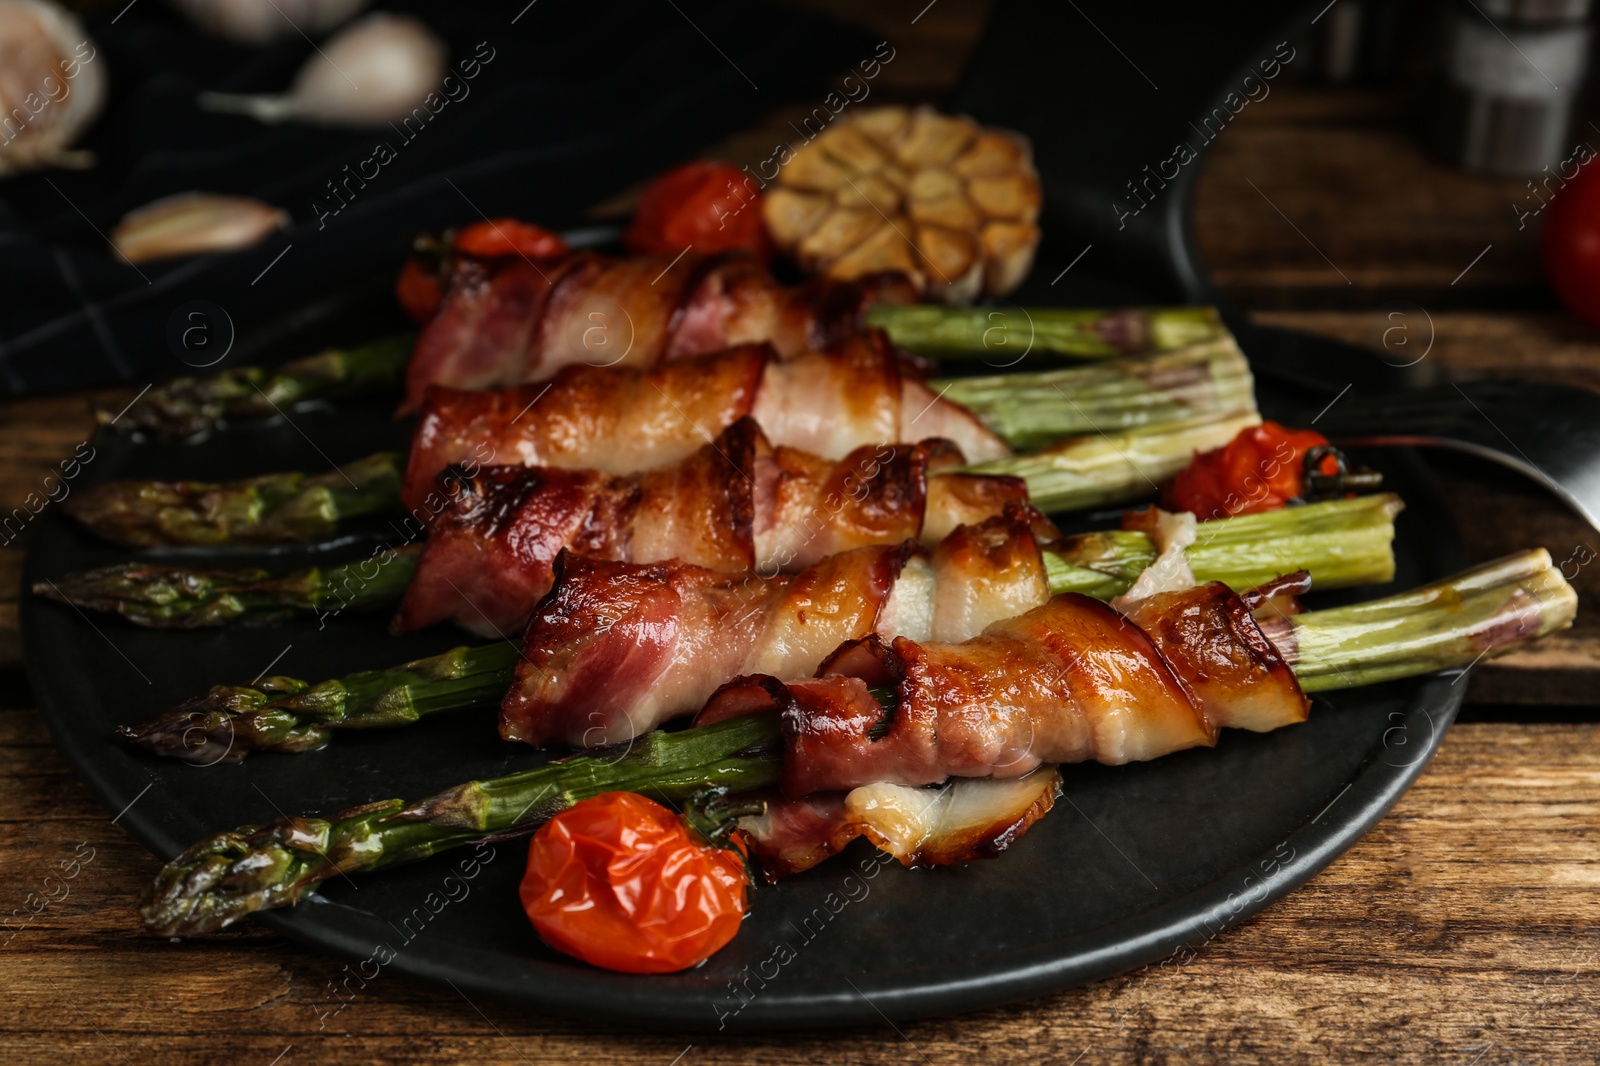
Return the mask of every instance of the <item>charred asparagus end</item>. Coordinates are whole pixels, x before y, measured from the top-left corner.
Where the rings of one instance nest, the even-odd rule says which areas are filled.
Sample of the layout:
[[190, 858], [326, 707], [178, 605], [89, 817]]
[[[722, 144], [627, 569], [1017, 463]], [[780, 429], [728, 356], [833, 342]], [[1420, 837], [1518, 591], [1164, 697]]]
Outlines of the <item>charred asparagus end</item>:
[[268, 826], [247, 826], [200, 840], [163, 867], [142, 902], [140, 912], [147, 930], [161, 936], [186, 936], [216, 931], [253, 912], [293, 904], [300, 896], [333, 875], [374, 865], [373, 849], [367, 846], [379, 835], [382, 820], [401, 806], [400, 801], [386, 801], [346, 811], [328, 818], [282, 818]]
[[313, 684], [287, 677], [270, 677], [255, 687], [216, 686], [207, 695], [190, 699], [139, 725], [118, 727], [118, 735], [154, 753], [205, 765], [239, 762], [252, 751], [304, 752], [323, 747], [334, 729], [369, 728], [409, 724], [435, 711], [496, 704], [511, 682], [518, 648], [504, 642], [477, 648], [464, 647], [388, 669], [359, 672]]
[[398, 503], [401, 474], [397, 455], [381, 452], [316, 476], [290, 471], [223, 483], [171, 481], [118, 481], [91, 487], [69, 497], [62, 505], [68, 514], [95, 534], [114, 543], [137, 548], [182, 545], [212, 546], [230, 543], [280, 543], [309, 541], [335, 534], [342, 520], [394, 508]]
[[133, 623], [153, 628], [186, 629], [212, 627], [237, 622], [259, 624], [282, 620], [298, 613], [386, 607], [398, 601], [414, 571], [418, 552], [413, 546], [396, 551], [388, 548], [373, 557], [333, 568], [310, 567], [275, 578], [260, 569], [191, 568], [145, 563], [123, 563], [35, 583], [33, 593], [83, 609], [117, 614]]
[[336, 397], [396, 387], [402, 379], [415, 337], [407, 333], [350, 349], [332, 349], [284, 364], [274, 371], [259, 367], [239, 367], [207, 376], [179, 378], [148, 391], [126, 410], [100, 408], [95, 411], [100, 423], [126, 431], [144, 431], [160, 435], [187, 436], [210, 430], [225, 422], [269, 418], [294, 405], [311, 400]]
[[332, 736], [327, 728], [275, 705], [267, 693], [251, 687], [215, 686], [205, 695], [188, 700], [149, 720], [134, 726], [117, 726], [117, 734], [130, 743], [158, 755], [173, 757], [202, 766], [237, 763], [254, 750], [301, 752], [322, 748]]

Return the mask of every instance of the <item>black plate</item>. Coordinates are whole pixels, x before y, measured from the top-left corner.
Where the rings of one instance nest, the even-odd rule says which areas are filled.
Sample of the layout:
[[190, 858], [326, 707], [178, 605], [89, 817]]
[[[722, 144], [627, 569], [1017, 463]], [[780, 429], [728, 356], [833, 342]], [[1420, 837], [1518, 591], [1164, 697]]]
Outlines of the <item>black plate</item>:
[[[873, 1022], [995, 1005], [1115, 973], [1197, 945], [1300, 884], [1361, 837], [1418, 775], [1457, 710], [1463, 688], [1444, 676], [1318, 697], [1310, 722], [1264, 736], [1230, 731], [1216, 750], [1189, 751], [1143, 765], [1070, 767], [1058, 807], [1001, 859], [929, 872], [875, 865], [866, 846], [755, 896], [753, 911], [738, 939], [700, 969], [674, 976], [634, 977], [595, 970], [544, 948], [520, 912], [516, 894], [524, 845], [501, 841], [463, 872], [464, 852], [349, 881], [335, 879], [295, 908], [256, 919], [298, 940], [358, 960], [395, 958], [351, 967], [351, 989], [381, 973], [452, 983], [468, 997], [509, 997], [551, 1010], [691, 1031]], [[119, 821], [163, 859], [207, 833], [288, 813], [311, 813], [390, 796], [420, 797], [451, 783], [531, 765], [542, 756], [497, 740], [492, 711], [445, 714], [410, 729], [345, 735], [321, 752], [297, 756], [256, 755], [239, 767], [196, 768], [131, 752], [112, 739], [113, 724], [135, 721], [217, 682], [247, 683], [265, 670], [312, 679], [401, 661], [463, 642], [450, 630], [393, 638], [379, 615], [353, 615], [277, 627], [184, 633], [151, 632], [25, 596], [22, 609], [27, 663], [39, 702], [60, 747]], [[293, 423], [238, 429], [200, 446], [100, 439], [81, 481], [143, 475], [227, 476], [351, 458], [402, 434], [378, 404], [296, 414]], [[1398, 525], [1399, 588], [1460, 568], [1453, 527], [1427, 474], [1408, 452], [1370, 456], [1410, 505]], [[84, 535], [50, 509], [40, 519], [25, 578], [33, 581], [116, 560], [124, 554]], [[290, 566], [308, 552], [273, 552], [266, 564]], [[370, 541], [335, 549], [349, 558], [371, 551]]]

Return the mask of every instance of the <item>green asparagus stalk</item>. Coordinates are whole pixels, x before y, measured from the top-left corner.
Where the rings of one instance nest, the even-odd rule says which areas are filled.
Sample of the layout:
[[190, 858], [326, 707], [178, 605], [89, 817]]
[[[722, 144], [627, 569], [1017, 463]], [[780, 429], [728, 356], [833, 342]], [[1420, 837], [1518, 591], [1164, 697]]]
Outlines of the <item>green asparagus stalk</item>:
[[[255, 687], [217, 686], [138, 725], [118, 727], [123, 738], [156, 754], [206, 765], [238, 762], [255, 750], [298, 752], [321, 748], [336, 730], [405, 725], [434, 712], [496, 705], [511, 684], [519, 651], [501, 642], [481, 647], [464, 647], [395, 667], [358, 673], [313, 684], [287, 677], [272, 677]], [[1242, 590], [1296, 569], [1307, 569], [1316, 588], [1335, 588], [1390, 580], [1393, 575], [1393, 520], [1401, 506], [1398, 496], [1384, 495], [1327, 501], [1296, 508], [1202, 523], [1200, 537], [1186, 555], [1198, 580], [1218, 580]], [[1072, 591], [1107, 600], [1124, 592], [1158, 554], [1148, 535], [1137, 530], [1076, 534], [1052, 545], [1043, 553], [1052, 593]]]
[[1214, 340], [1227, 334], [1216, 310], [1210, 307], [1160, 307], [1107, 310], [1102, 309], [954, 307], [925, 304], [896, 305], [878, 304], [867, 310], [866, 324], [887, 330], [896, 344], [926, 356], [982, 359], [999, 368], [1012, 366], [1031, 352], [1087, 358], [1121, 356], [1166, 351]]
[[745, 791], [777, 784], [779, 728], [775, 716], [758, 714], [677, 733], [651, 732], [620, 754], [613, 750], [557, 761], [497, 779], [469, 782], [410, 805], [401, 800], [379, 801], [322, 818], [285, 818], [267, 826], [249, 826], [208, 838], [187, 849], [164, 868], [140, 908], [146, 927], [164, 936], [192, 935], [217, 930], [253, 912], [289, 905], [330, 877], [421, 859], [447, 849], [494, 836], [528, 830], [586, 797], [624, 789], [675, 802], [713, 787]]
[[189, 699], [137, 726], [119, 726], [116, 732], [126, 740], [155, 753], [203, 765], [239, 762], [252, 751], [303, 752], [324, 747], [336, 729], [378, 728], [410, 724], [433, 712], [497, 705], [512, 682], [519, 649], [504, 641], [483, 646], [455, 648], [443, 653], [390, 668], [358, 672], [313, 684], [289, 677], [269, 677], [255, 686], [214, 686], [207, 694]]
[[[289, 905], [326, 879], [424, 857], [478, 840], [526, 832], [583, 797], [611, 790], [629, 790], [676, 800], [708, 786], [725, 785], [735, 792], [776, 783], [781, 765], [777, 723], [771, 715], [754, 715], [669, 734], [654, 732], [640, 739], [624, 756], [602, 750], [495, 779], [466, 783], [414, 804], [392, 799], [321, 818], [283, 818], [269, 826], [248, 826], [201, 840], [164, 866], [140, 910], [147, 928], [163, 937], [211, 932], [255, 911]], [[1569, 625], [1576, 610], [1576, 596], [1542, 549], [1487, 564], [1416, 591], [1356, 606], [1280, 619], [1266, 630], [1309, 690], [1319, 691], [1467, 666]]]
[[[932, 305], [879, 306], [869, 309], [866, 323], [887, 329], [898, 345], [931, 355], [981, 357], [1006, 367], [1028, 350], [1080, 357], [1114, 356], [1166, 351], [1218, 338], [1226, 333], [1214, 309], [1201, 307], [1101, 310], [961, 308]], [[211, 429], [222, 423], [268, 418], [295, 404], [396, 388], [403, 380], [415, 338], [406, 334], [347, 349], [333, 349], [271, 369], [256, 367], [235, 368], [207, 376], [179, 378], [147, 393], [124, 413], [109, 408], [97, 411], [100, 422], [127, 430], [185, 436]]]
[[967, 473], [1013, 475], [1025, 479], [1033, 506], [1050, 513], [1114, 505], [1154, 493], [1159, 483], [1177, 473], [1193, 459], [1194, 454], [1224, 446], [1241, 430], [1260, 422], [1253, 405], [1240, 411], [1205, 414], [1113, 432], [1103, 431], [1070, 439], [1028, 455], [997, 460], [965, 468]]
[[1577, 596], [1543, 548], [1498, 559], [1439, 583], [1375, 601], [1294, 616], [1289, 640], [1274, 639], [1285, 652], [1308, 693], [1371, 684], [1454, 667], [1466, 667], [1480, 659], [1570, 626], [1576, 610]]
[[[1388, 582], [1394, 577], [1394, 519], [1404, 506], [1396, 494], [1381, 493], [1199, 523], [1196, 541], [1184, 553], [1197, 581], [1220, 581], [1238, 590], [1248, 589], [1295, 570], [1306, 569], [1316, 590], [1324, 590]], [[1144, 531], [1115, 530], [1077, 534], [1052, 545], [1043, 555], [1052, 593], [1075, 592], [1108, 600], [1127, 591], [1141, 572], [1156, 559], [1157, 549]]]
[[313, 541], [334, 535], [343, 520], [397, 509], [402, 476], [399, 459], [394, 453], [378, 453], [314, 477], [298, 472], [277, 473], [222, 483], [183, 481], [119, 481], [93, 486], [72, 495], [62, 505], [69, 515], [104, 539], [133, 548], [185, 545], [262, 544]]
[[33, 593], [82, 609], [115, 613], [136, 624], [154, 628], [191, 629], [238, 623], [269, 624], [311, 612], [327, 618], [348, 609], [361, 610], [393, 606], [414, 574], [419, 548], [408, 546], [399, 550], [386, 548], [366, 559], [330, 568], [312, 566], [276, 578], [257, 568], [190, 568], [147, 563], [123, 563], [70, 575], [58, 582], [47, 580], [33, 584]]
[[1226, 336], [1169, 352], [1034, 373], [943, 379], [930, 383], [947, 399], [964, 405], [1014, 449], [1037, 449], [1068, 436], [1116, 432], [1190, 417], [1254, 410], [1253, 381], [1245, 358], [1231, 337]]
[[[101, 538], [132, 547], [301, 542], [329, 536], [343, 518], [399, 510], [400, 463], [394, 456], [383, 453], [315, 477], [293, 471], [222, 483], [129, 480], [96, 486], [73, 495], [66, 506], [69, 514]], [[934, 382], [948, 396], [968, 404], [987, 425], [1014, 447], [1028, 449], [1076, 435], [1116, 432], [1175, 420], [1254, 410], [1252, 385], [1246, 361], [1230, 338], [1226, 338], [1180, 351], [1048, 372]]]
[[96, 413], [100, 423], [131, 431], [143, 431], [160, 435], [190, 436], [224, 423], [269, 418], [298, 404], [317, 399], [329, 399], [395, 388], [401, 383], [416, 336], [407, 333], [351, 348], [334, 348], [269, 369], [260, 367], [238, 367], [207, 376], [179, 378], [144, 393], [127, 410], [99, 409]]

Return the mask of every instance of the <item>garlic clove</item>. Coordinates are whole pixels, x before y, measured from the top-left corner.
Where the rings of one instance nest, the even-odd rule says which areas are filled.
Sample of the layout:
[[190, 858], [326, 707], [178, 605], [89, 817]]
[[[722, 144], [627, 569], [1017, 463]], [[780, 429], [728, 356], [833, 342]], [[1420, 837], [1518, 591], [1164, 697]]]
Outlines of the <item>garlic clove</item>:
[[348, 26], [306, 61], [286, 94], [258, 96], [203, 92], [199, 102], [204, 109], [248, 114], [268, 124], [291, 118], [331, 125], [379, 125], [411, 115], [444, 81], [447, 55], [444, 43], [416, 18], [377, 11]]
[[246, 44], [264, 44], [275, 39], [295, 37], [297, 33], [316, 36], [342, 23], [368, 5], [371, 0], [167, 0], [170, 5], [183, 11], [191, 20], [210, 33]]
[[291, 222], [287, 212], [264, 202], [248, 197], [191, 192], [162, 198], [128, 213], [111, 232], [112, 251], [130, 263], [179, 256], [240, 249], [254, 245]]
[[77, 19], [57, 4], [41, 0], [0, 0], [0, 177], [44, 166], [92, 166], [91, 154], [67, 147], [91, 125], [103, 106], [106, 90], [105, 62]]

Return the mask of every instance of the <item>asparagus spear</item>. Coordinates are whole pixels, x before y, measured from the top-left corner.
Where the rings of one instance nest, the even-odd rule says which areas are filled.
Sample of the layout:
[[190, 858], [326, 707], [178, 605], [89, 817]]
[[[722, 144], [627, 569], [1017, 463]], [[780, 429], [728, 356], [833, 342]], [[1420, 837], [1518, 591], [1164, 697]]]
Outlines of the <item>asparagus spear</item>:
[[228, 422], [269, 418], [294, 405], [315, 399], [334, 398], [394, 388], [400, 385], [416, 336], [406, 333], [351, 348], [331, 348], [317, 354], [283, 364], [275, 370], [259, 367], [238, 367], [207, 376], [179, 378], [146, 392], [125, 412], [100, 408], [96, 413], [100, 423], [131, 431], [140, 430], [161, 435], [189, 436]]
[[309, 612], [330, 616], [346, 609], [372, 609], [395, 604], [413, 575], [420, 549], [409, 545], [401, 549], [385, 548], [366, 559], [330, 568], [312, 566], [276, 578], [256, 568], [191, 568], [145, 563], [123, 563], [69, 575], [58, 582], [48, 580], [34, 584], [33, 593], [80, 608], [119, 614], [130, 622], [154, 628], [193, 629], [236, 623], [267, 624]]
[[[192, 568], [138, 563], [117, 564], [34, 584], [33, 592], [85, 609], [114, 612], [137, 624], [161, 628], [193, 628], [233, 623], [276, 621], [297, 611], [321, 611], [330, 605], [376, 607], [397, 601], [416, 564], [409, 552], [403, 557], [364, 561], [360, 566], [375, 571], [356, 578], [346, 566], [326, 572], [314, 567], [274, 579], [261, 570]], [[1208, 415], [1128, 430], [1118, 434], [1075, 438], [1031, 456], [1015, 457], [964, 469], [968, 472], [1016, 475], [1026, 479], [1033, 501], [1041, 510], [1054, 511], [1117, 504], [1153, 491], [1158, 480], [1168, 477], [1188, 463], [1194, 451], [1220, 447], [1260, 417], [1253, 412]], [[339, 590], [354, 584], [354, 604]]]
[[[631, 790], [674, 800], [708, 786], [726, 785], [737, 792], [777, 782], [782, 756], [774, 746], [778, 726], [771, 716], [756, 715], [668, 734], [651, 732], [619, 759], [613, 751], [579, 756], [495, 779], [467, 783], [411, 805], [399, 800], [382, 801], [322, 818], [283, 818], [269, 826], [249, 826], [207, 837], [164, 866], [140, 910], [147, 928], [161, 936], [190, 935], [216, 930], [250, 913], [292, 903], [328, 878], [416, 859], [481, 839], [524, 833], [583, 797], [611, 790]], [[1570, 625], [1577, 597], [1542, 548], [1493, 562], [1412, 592], [1354, 607], [1276, 619], [1267, 632], [1311, 690], [1324, 690], [1466, 666]]]
[[1154, 492], [1160, 482], [1174, 475], [1191, 461], [1195, 453], [1225, 446], [1241, 430], [1261, 422], [1253, 406], [1231, 412], [1214, 412], [1112, 432], [1103, 431], [1073, 438], [1033, 453], [963, 468], [969, 473], [1013, 475], [1026, 480], [1032, 504], [1049, 513], [1119, 504]]
[[214, 546], [231, 543], [274, 543], [311, 541], [333, 535], [345, 519], [397, 509], [402, 476], [398, 455], [380, 452], [314, 477], [298, 472], [276, 473], [224, 483], [126, 480], [92, 486], [69, 497], [62, 505], [70, 516], [106, 540], [129, 547], [142, 548], [175, 545]]
[[1039, 448], [1066, 436], [1120, 431], [1189, 417], [1254, 409], [1253, 381], [1248, 364], [1232, 338], [1225, 336], [1166, 352], [1041, 372], [934, 380], [931, 385], [947, 399], [967, 406], [982, 422], [1014, 448], [1028, 450]]
[[777, 784], [779, 728], [774, 716], [746, 716], [678, 733], [651, 732], [621, 754], [611, 749], [555, 762], [496, 779], [469, 782], [410, 805], [398, 800], [374, 802], [323, 818], [285, 818], [267, 826], [247, 826], [200, 841], [164, 867], [140, 909], [147, 928], [164, 936], [189, 935], [217, 930], [250, 913], [291, 904], [331, 876], [425, 858], [437, 852], [491, 836], [531, 828], [582, 799], [609, 791], [628, 790], [667, 800], [682, 800], [714, 786], [742, 792]]
[[[399, 460], [384, 453], [315, 477], [292, 471], [231, 482], [120, 481], [92, 487], [74, 495], [66, 506], [69, 514], [98, 536], [131, 547], [306, 541], [329, 535], [343, 518], [399, 509]], [[1078, 434], [1112, 433], [1181, 418], [1198, 418], [1255, 409], [1247, 361], [1230, 338], [1178, 351], [1049, 372], [933, 382], [947, 396], [968, 404], [981, 419], [1013, 447], [1032, 448]]]
[[[931, 305], [879, 306], [869, 309], [866, 323], [887, 329], [897, 344], [932, 355], [982, 357], [1003, 367], [1028, 350], [1083, 357], [1124, 355], [1165, 351], [1221, 337], [1225, 331], [1214, 309], [1204, 307], [1101, 310], [959, 308]], [[179, 378], [147, 393], [121, 418], [113, 408], [96, 411], [101, 423], [166, 435], [192, 435], [224, 423], [271, 417], [293, 404], [396, 388], [402, 380], [416, 337], [407, 334], [348, 349], [333, 349], [271, 369], [256, 367], [233, 368], [210, 376]]]
[[877, 304], [867, 310], [866, 324], [887, 330], [897, 345], [928, 356], [982, 358], [997, 367], [1011, 366], [1032, 351], [1078, 357], [1119, 356], [1166, 351], [1216, 339], [1227, 334], [1214, 307], [1160, 307], [1107, 310], [1103, 309], [952, 307], [927, 304], [893, 305]]
[[[237, 762], [255, 750], [298, 752], [322, 747], [336, 730], [404, 725], [437, 711], [496, 705], [511, 683], [519, 651], [502, 642], [480, 647], [464, 647], [388, 669], [364, 671], [314, 684], [286, 677], [271, 677], [258, 687], [217, 686], [138, 725], [118, 727], [121, 737], [154, 753], [206, 765]], [[1332, 588], [1391, 580], [1393, 521], [1401, 506], [1398, 496], [1384, 494], [1214, 521], [1201, 525], [1202, 535], [1187, 553], [1191, 568], [1200, 581], [1219, 580], [1241, 590], [1295, 569], [1308, 569], [1317, 588]], [[1125, 591], [1158, 554], [1147, 534], [1135, 530], [1080, 534], [1064, 539], [1043, 552], [1052, 593], [1074, 591], [1106, 600]]]

